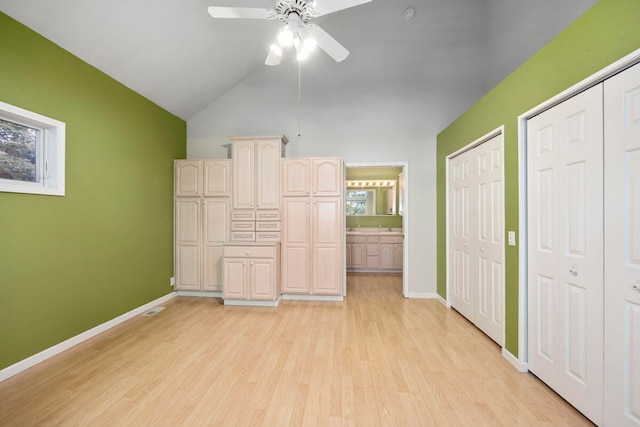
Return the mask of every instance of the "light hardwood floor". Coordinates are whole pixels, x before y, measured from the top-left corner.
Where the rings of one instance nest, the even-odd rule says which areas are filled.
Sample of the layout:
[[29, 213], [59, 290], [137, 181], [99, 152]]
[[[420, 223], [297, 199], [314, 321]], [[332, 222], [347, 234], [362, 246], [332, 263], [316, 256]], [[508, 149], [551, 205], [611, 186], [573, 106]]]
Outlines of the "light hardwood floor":
[[121, 325], [0, 384], [0, 426], [64, 425], [119, 426], [167, 425], [212, 426], [422, 426], [576, 426], [592, 424], [531, 374], [518, 373], [500, 354], [500, 348], [454, 311], [433, 300], [403, 299], [401, 276], [354, 274], [348, 276], [348, 295], [344, 303], [283, 301], [278, 308], [224, 307], [218, 299], [177, 297], [166, 304], [167, 309], [151, 317], [139, 316]]

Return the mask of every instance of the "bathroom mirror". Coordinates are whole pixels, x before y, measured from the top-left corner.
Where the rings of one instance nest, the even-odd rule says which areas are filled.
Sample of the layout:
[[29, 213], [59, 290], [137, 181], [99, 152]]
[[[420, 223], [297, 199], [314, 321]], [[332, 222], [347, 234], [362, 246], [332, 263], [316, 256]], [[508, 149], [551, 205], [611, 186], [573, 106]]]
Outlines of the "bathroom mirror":
[[347, 180], [346, 203], [346, 214], [349, 216], [377, 216], [382, 215], [387, 216], [392, 215], [396, 215], [396, 194], [397, 180]]

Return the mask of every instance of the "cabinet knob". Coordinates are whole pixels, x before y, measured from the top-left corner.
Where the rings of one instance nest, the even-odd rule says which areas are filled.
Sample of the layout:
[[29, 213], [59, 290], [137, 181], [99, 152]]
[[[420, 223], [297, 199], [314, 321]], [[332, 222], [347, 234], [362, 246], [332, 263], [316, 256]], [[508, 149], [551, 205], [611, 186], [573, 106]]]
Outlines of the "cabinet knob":
[[246, 251], [246, 255], [250, 255], [250, 251]]
[[631, 287], [635, 290], [639, 292], [640, 292], [640, 282], [639, 282], [635, 284]]

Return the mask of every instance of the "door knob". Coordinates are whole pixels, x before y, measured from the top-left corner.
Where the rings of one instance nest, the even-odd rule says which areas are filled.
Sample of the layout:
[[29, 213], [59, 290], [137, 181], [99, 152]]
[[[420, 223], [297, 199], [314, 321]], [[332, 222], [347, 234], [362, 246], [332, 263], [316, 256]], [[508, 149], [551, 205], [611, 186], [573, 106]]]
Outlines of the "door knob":
[[573, 266], [572, 265], [569, 269], [569, 273], [573, 275], [573, 276], [577, 276], [578, 274], [577, 269]]

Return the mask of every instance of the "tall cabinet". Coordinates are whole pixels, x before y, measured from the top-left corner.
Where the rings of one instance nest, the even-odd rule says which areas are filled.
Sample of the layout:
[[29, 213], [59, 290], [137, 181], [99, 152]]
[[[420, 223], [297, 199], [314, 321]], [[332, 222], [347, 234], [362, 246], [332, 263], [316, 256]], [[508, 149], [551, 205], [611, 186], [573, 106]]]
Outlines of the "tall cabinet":
[[175, 246], [174, 255], [175, 289], [179, 291], [199, 291], [222, 292], [222, 247], [228, 236], [230, 192], [230, 160], [176, 160], [174, 166], [174, 200], [175, 218], [174, 241]]
[[233, 177], [232, 204], [233, 208], [230, 241], [235, 242], [280, 242], [280, 161], [284, 154], [285, 146], [288, 141], [283, 135], [279, 137], [231, 137], [232, 147], [232, 173]]
[[296, 159], [282, 159], [282, 295], [343, 296], [344, 269], [343, 250], [344, 245], [343, 200], [343, 163], [341, 158], [298, 158]]

